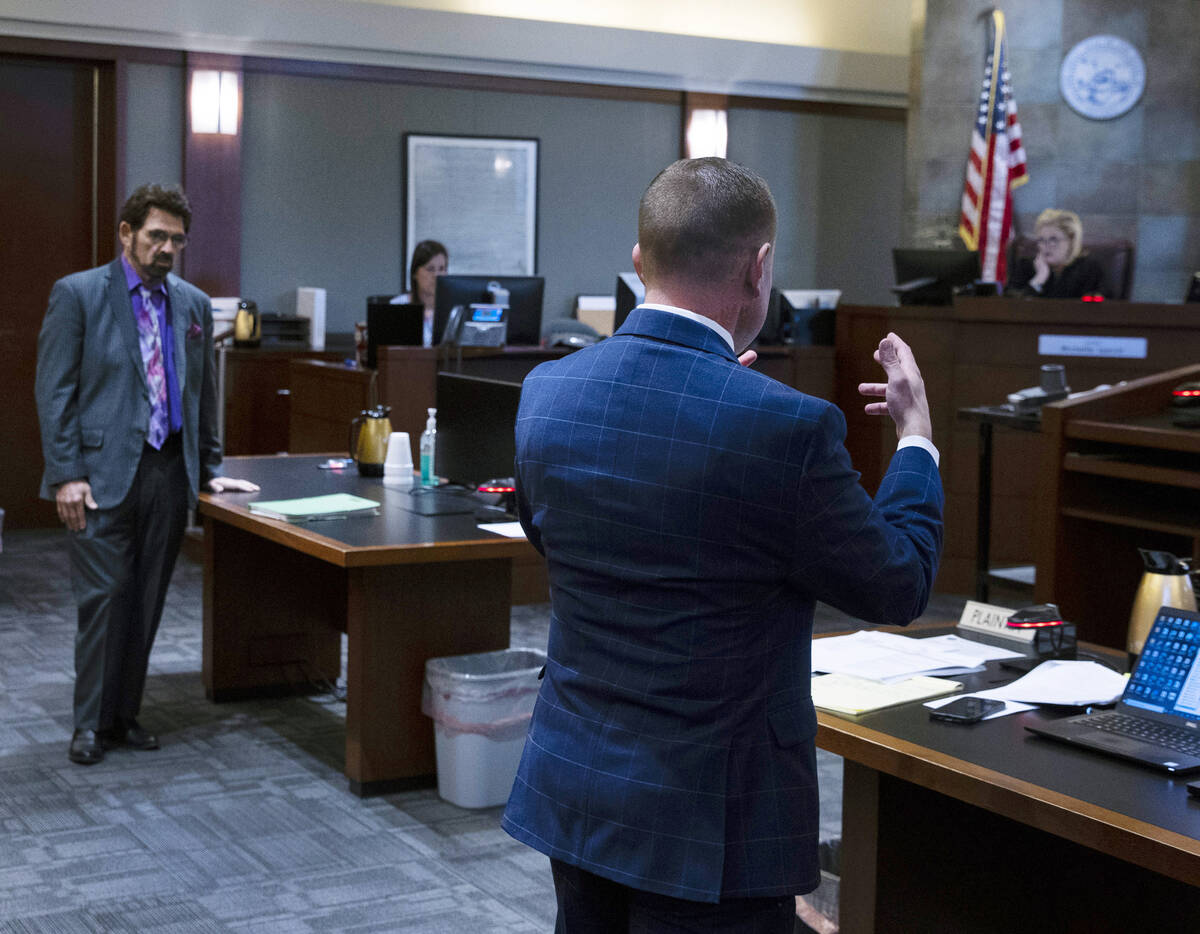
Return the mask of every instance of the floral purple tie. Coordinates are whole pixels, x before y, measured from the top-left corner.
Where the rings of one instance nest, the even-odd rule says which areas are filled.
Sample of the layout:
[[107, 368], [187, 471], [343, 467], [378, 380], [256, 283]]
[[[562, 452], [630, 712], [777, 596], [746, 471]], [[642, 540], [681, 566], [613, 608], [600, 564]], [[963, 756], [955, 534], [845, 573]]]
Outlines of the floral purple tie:
[[160, 327], [151, 292], [142, 285], [140, 289], [142, 310], [138, 317], [140, 349], [144, 365], [151, 404], [148, 443], [156, 449], [160, 449], [169, 432], [167, 392]]

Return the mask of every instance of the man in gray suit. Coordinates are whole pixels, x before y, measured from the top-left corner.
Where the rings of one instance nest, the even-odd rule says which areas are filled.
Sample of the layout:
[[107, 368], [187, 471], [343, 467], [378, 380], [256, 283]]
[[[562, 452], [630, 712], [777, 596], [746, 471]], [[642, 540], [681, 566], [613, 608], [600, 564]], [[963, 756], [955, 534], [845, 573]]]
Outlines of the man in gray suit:
[[134, 191], [122, 209], [118, 226], [122, 255], [105, 266], [67, 276], [54, 284], [39, 339], [36, 392], [45, 464], [40, 496], [53, 500], [67, 529], [78, 624], [75, 649], [74, 731], [69, 749], [70, 761], [85, 765], [98, 763], [111, 745], [156, 750], [159, 740], [137, 723], [149, 658], [189, 509], [201, 487], [217, 492], [258, 489], [250, 482], [219, 477], [221, 455], [217, 432], [211, 303], [207, 295], [171, 273], [176, 255], [186, 246], [192, 211], [181, 190], [148, 184]]

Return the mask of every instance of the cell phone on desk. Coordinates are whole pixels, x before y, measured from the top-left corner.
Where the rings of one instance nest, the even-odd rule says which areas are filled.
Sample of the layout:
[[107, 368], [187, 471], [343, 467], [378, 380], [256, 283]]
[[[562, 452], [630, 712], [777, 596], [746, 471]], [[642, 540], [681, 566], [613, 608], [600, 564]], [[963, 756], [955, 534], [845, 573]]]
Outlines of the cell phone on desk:
[[939, 708], [930, 709], [930, 715], [932, 719], [961, 723], [970, 723], [977, 722], [1005, 707], [1004, 701], [977, 697], [962, 697], [954, 700]]

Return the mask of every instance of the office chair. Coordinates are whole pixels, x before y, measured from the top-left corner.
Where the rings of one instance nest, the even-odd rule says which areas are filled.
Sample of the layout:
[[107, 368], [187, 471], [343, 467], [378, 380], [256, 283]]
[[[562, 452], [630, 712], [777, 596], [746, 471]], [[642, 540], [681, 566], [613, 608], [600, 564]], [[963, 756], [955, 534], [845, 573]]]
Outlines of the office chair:
[[[1113, 299], [1128, 300], [1131, 294], [1135, 253], [1135, 247], [1130, 241], [1122, 239], [1084, 241], [1083, 252], [1088, 254], [1099, 263], [1105, 273], [1105, 280]], [[1037, 253], [1036, 241], [1032, 237], [1022, 236], [1013, 239], [1009, 244], [1008, 263], [1010, 271], [1015, 268], [1017, 260], [1021, 258], [1033, 259]]]

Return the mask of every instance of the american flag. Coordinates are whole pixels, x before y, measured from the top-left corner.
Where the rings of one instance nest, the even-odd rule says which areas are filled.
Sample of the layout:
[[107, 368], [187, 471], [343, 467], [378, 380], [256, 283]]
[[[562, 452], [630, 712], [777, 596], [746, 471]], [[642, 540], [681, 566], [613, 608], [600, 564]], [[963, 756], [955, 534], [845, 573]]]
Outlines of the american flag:
[[958, 232], [968, 248], [979, 252], [981, 277], [984, 281], [1003, 282], [1006, 277], [1006, 251], [1012, 227], [1012, 190], [1028, 180], [1027, 165], [1009, 71], [1004, 14], [993, 10], [992, 46], [987, 57], [967, 167]]

